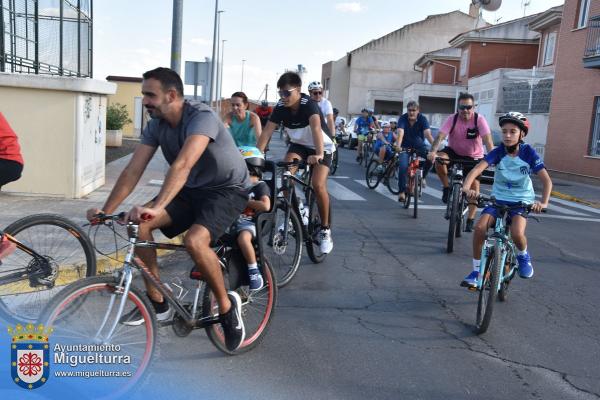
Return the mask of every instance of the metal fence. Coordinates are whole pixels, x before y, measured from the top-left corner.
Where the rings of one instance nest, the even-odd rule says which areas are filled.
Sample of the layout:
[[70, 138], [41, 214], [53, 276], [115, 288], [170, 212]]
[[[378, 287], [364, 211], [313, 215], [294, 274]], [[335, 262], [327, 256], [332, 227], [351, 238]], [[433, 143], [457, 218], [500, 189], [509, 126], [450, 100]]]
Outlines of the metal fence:
[[0, 0], [0, 72], [7, 72], [87, 77], [92, 77], [92, 59], [93, 37], [92, 33], [93, 0]]

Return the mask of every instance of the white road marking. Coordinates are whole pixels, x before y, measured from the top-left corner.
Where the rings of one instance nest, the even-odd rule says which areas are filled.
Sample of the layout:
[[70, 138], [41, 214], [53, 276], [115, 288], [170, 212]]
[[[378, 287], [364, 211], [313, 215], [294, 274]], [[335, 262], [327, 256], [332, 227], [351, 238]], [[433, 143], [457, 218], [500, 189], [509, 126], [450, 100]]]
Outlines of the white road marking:
[[328, 193], [333, 197], [338, 200], [353, 201], [367, 201], [363, 197], [359, 195], [337, 182], [336, 181], [328, 180]]

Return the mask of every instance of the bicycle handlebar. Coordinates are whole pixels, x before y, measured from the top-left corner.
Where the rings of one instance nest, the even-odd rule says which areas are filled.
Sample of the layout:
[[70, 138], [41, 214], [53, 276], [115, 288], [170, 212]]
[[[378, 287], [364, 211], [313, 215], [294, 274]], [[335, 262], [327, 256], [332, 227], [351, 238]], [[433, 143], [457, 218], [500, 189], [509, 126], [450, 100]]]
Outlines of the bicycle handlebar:
[[[482, 195], [480, 194], [477, 198], [478, 207], [482, 207], [488, 205], [498, 208], [505, 211], [522, 208], [525, 208], [528, 213], [530, 213], [534, 204], [530, 203], [519, 202], [515, 205], [511, 205], [511, 206], [503, 204], [498, 204], [495, 197]], [[543, 213], [547, 213], [547, 208], [544, 208], [540, 211]]]

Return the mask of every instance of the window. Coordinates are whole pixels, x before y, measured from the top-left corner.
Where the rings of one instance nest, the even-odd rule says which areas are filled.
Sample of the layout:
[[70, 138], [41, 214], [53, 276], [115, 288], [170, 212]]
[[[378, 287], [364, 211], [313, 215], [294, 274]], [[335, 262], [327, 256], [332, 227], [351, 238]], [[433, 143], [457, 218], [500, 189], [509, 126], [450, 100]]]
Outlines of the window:
[[582, 28], [587, 26], [587, 22], [589, 13], [590, 0], [579, 0], [578, 17], [577, 21], [576, 28]]
[[595, 97], [595, 111], [593, 119], [593, 123], [592, 138], [590, 149], [590, 156], [600, 156], [600, 97]]
[[543, 66], [545, 66], [553, 64], [554, 58], [554, 52], [555, 52], [557, 32], [550, 32], [546, 37], [544, 53]]
[[460, 69], [460, 76], [466, 76], [467, 72], [467, 66], [469, 59], [469, 50], [467, 49], [463, 49], [461, 56]]

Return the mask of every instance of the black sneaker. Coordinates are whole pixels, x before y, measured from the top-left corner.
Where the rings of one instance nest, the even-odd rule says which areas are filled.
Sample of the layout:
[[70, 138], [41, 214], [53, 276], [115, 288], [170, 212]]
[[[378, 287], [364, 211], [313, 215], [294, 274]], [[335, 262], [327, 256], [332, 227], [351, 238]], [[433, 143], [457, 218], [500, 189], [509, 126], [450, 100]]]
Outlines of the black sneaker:
[[[161, 322], [169, 320], [174, 314], [173, 310], [165, 300], [162, 304], [154, 301], [155, 300], [150, 299], [156, 313], [157, 321]], [[119, 322], [124, 325], [131, 326], [138, 326], [144, 324], [144, 319], [138, 307], [136, 307], [128, 313], [122, 316]]]
[[472, 232], [473, 230], [474, 223], [474, 219], [467, 219], [466, 222], [465, 228], [465, 232]]
[[442, 198], [442, 202], [446, 204], [448, 202], [449, 192], [450, 188], [448, 187], [444, 187], [443, 190]]
[[224, 332], [226, 348], [230, 351], [234, 351], [238, 349], [244, 340], [245, 336], [245, 329], [241, 314], [241, 299], [237, 293], [231, 290], [228, 294], [231, 304], [231, 308], [227, 313], [220, 315], [221, 324]]

